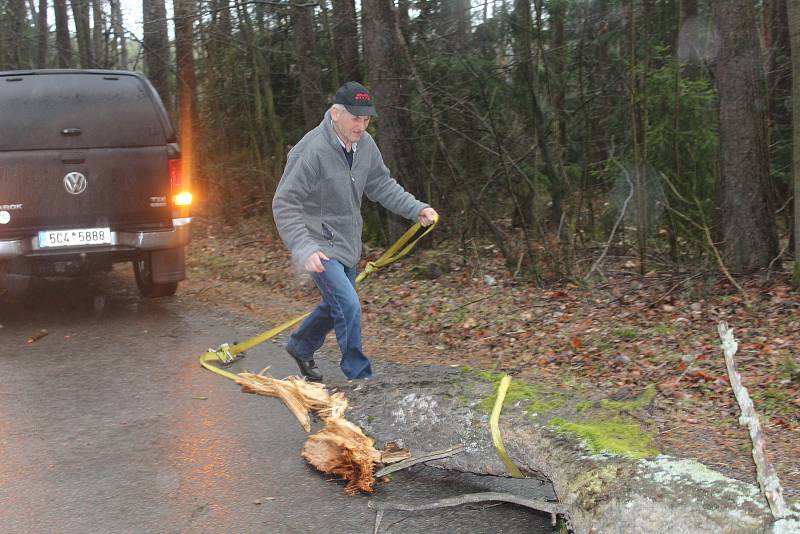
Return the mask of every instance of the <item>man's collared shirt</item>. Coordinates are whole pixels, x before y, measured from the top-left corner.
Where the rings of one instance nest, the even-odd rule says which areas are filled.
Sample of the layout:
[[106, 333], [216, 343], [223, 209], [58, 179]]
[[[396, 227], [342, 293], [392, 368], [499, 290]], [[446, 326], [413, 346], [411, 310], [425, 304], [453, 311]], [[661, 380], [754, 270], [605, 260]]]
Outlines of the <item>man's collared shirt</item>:
[[336, 131], [331, 119], [331, 125], [336, 135], [336, 137], [340, 144], [344, 152], [349, 165], [352, 169], [353, 156], [357, 149], [357, 142], [352, 144], [352, 151], [348, 152], [346, 147], [346, 143], [341, 139]]

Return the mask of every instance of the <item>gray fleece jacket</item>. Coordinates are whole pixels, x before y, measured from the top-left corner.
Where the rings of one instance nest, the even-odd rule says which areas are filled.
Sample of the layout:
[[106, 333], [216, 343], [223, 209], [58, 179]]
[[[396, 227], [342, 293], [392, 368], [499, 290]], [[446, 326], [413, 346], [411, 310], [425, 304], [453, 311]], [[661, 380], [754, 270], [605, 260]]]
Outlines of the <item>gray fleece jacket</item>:
[[410, 220], [415, 220], [427, 205], [417, 200], [391, 177], [373, 138], [366, 131], [359, 141], [350, 167], [331, 123], [331, 113], [328, 109], [321, 124], [309, 132], [289, 152], [285, 169], [276, 191], [272, 204], [273, 214], [280, 236], [291, 252], [294, 264], [301, 266], [312, 253], [319, 251], [349, 267], [355, 267], [361, 257], [362, 247], [361, 239], [363, 223], [360, 208], [363, 194], [395, 213]]

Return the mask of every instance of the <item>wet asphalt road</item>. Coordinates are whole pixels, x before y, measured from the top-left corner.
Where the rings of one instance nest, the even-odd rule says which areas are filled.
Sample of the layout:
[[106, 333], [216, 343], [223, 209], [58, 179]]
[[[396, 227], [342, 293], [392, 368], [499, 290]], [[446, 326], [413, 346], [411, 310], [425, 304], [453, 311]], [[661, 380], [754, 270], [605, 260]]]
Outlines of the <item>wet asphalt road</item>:
[[[479, 477], [469, 478], [425, 467], [398, 474], [390, 484], [379, 484], [373, 496], [346, 497], [342, 482], [330, 480], [306, 464], [299, 453], [307, 436], [278, 400], [242, 394], [234, 383], [200, 368], [197, 358], [208, 347], [254, 335], [267, 326], [200, 307], [187, 298], [143, 300], [136, 295], [128, 268], [87, 281], [39, 281], [18, 303], [0, 295], [0, 533], [289, 533], [302, 532], [371, 533], [375, 514], [366, 506], [370, 499], [417, 503], [481, 489]], [[551, 532], [549, 518], [518, 507], [489, 503], [420, 513], [386, 512], [380, 532], [473, 533]], [[250, 352], [233, 370], [260, 370], [267, 365], [273, 375], [282, 377], [297, 371], [282, 351], [282, 342], [267, 343]], [[322, 360], [320, 365], [327, 376], [339, 376], [333, 363]], [[49, 334], [29, 344], [27, 338], [45, 328]]]

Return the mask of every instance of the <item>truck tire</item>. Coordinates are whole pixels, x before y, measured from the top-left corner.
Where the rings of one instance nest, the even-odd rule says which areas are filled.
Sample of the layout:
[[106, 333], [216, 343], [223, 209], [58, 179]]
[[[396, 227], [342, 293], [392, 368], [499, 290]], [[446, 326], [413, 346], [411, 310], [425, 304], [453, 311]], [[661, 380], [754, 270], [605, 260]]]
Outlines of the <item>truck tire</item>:
[[141, 259], [133, 261], [133, 266], [135, 278], [140, 295], [146, 298], [152, 298], [172, 296], [176, 293], [178, 282], [173, 282], [159, 283], [153, 282], [152, 256], [148, 255]]

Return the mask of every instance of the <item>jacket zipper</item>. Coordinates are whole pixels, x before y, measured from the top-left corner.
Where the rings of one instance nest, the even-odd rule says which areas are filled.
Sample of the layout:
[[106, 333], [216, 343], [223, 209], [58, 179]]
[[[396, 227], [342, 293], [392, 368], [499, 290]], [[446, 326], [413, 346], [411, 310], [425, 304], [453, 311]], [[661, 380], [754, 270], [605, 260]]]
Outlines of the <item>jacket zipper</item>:
[[[357, 213], [356, 214], [357, 206], [356, 199], [355, 197], [356, 191], [353, 191], [353, 201], [352, 222], [352, 226], [354, 230], [354, 238], [353, 243], [356, 243], [357, 250], [356, 253], [360, 252], [361, 237], [360, 235], [356, 235], [357, 231], [356, 232], [357, 223], [356, 225]], [[356, 185], [355, 182], [352, 169], [356, 162], [355, 157], [356, 159], [355, 149], [353, 155], [352, 165], [350, 167], [351, 187], [355, 188]]]
[[356, 194], [355, 187], [355, 181], [352, 169], [352, 166], [355, 165], [355, 150], [353, 153], [353, 162], [351, 166], [348, 162], [346, 155], [342, 152], [341, 156], [344, 158], [344, 164], [348, 166], [348, 170], [351, 182], [351, 203], [352, 214], [351, 220], [354, 231], [352, 243], [360, 244], [360, 236], [356, 234], [355, 230], [356, 226], [356, 205], [355, 198]]

